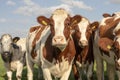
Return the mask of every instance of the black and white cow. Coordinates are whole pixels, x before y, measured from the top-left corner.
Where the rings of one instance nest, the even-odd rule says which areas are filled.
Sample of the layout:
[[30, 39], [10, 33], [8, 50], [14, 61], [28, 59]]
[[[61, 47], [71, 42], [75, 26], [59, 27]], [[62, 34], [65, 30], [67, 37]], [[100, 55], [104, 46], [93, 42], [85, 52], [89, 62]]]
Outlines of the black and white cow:
[[12, 73], [13, 71], [17, 71], [16, 74], [17, 80], [21, 80], [23, 67], [25, 65], [25, 61], [27, 60], [25, 60], [26, 46], [25, 48], [26, 44], [26, 40], [25, 38], [21, 39], [20, 39], [17, 37], [14, 38], [14, 40], [10, 34], [4, 34], [1, 36], [0, 43], [0, 50], [1, 56], [5, 66], [8, 79], [8, 80], [12, 80]]

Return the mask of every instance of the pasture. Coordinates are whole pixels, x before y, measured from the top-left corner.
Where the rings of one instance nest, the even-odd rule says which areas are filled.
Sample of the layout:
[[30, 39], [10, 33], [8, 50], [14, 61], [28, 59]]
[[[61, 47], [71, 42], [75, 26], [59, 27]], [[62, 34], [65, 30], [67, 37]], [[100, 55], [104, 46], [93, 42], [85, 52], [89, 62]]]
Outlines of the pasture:
[[[0, 80], [7, 80], [7, 76], [5, 70], [3, 62], [1, 58], [1, 54], [0, 56]], [[25, 67], [22, 74], [22, 80], [27, 80], [27, 71], [26, 67]], [[38, 71], [38, 70], [36, 66], [34, 68], [34, 80], [37, 80], [38, 75], [37, 77]], [[95, 74], [96, 69], [94, 68], [93, 80], [97, 80], [96, 77], [96, 72]], [[71, 71], [70, 80], [74, 80], [74, 76], [73, 75]], [[17, 80], [15, 76], [15, 71], [13, 74], [12, 80]], [[105, 70], [105, 80], [108, 80], [106, 74], [106, 67]], [[117, 78], [117, 75], [115, 80], [119, 80]], [[83, 78], [85, 78], [84, 80], [85, 80], [87, 79], [83, 76]], [[96, 66], [95, 64], [94, 67]], [[105, 66], [104, 65], [104, 67], [105, 67]], [[42, 80], [42, 79], [41, 78], [41, 80]]]

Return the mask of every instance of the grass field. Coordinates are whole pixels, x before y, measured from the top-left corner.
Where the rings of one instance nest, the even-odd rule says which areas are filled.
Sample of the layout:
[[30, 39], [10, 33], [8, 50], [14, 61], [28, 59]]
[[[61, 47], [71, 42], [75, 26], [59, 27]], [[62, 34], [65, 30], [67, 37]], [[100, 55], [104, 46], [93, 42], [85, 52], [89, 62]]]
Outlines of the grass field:
[[[5, 71], [4, 65], [0, 55], [0, 80], [7, 80], [7, 75], [6, 75], [6, 71]], [[22, 80], [27, 80], [27, 70], [26, 67], [24, 69], [22, 74]], [[37, 78], [38, 77], [37, 74], [38, 74], [38, 70], [37, 67], [34, 68], [34, 80], [37, 80]], [[95, 70], [93, 75], [93, 80], [97, 80]], [[15, 72], [13, 74], [12, 80], [18, 80], [16, 79]], [[70, 80], [74, 80], [73, 74], [71, 73], [71, 75], [70, 75]], [[105, 80], [108, 80], [107, 76], [106, 76], [106, 71], [105, 71]], [[117, 75], [115, 80], [119, 80], [117, 79]], [[86, 78], [84, 80], [86, 80]], [[93, 69], [96, 70], [96, 69]], [[106, 70], [106, 69], [105, 69]], [[42, 80], [42, 79], [41, 80]]]

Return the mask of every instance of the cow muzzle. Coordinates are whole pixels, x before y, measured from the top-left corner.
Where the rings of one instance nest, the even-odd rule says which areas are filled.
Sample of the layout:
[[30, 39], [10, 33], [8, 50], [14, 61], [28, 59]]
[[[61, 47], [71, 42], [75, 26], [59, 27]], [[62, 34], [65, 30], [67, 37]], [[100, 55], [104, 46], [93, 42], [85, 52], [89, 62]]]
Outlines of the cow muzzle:
[[53, 37], [52, 41], [52, 45], [58, 47], [65, 47], [67, 45], [67, 41], [66, 41], [65, 37], [61, 36], [56, 36], [54, 37]]
[[1, 55], [4, 62], [10, 62], [11, 60], [12, 54], [9, 52], [3, 52]]
[[87, 46], [88, 45], [88, 41], [84, 40], [80, 40], [79, 43], [80, 46], [83, 47]]

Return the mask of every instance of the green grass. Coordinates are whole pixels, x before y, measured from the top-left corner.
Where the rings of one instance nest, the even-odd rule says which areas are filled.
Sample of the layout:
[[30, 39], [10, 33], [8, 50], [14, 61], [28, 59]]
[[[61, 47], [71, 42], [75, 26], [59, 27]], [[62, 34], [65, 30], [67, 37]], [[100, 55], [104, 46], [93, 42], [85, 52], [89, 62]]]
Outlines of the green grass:
[[[1, 58], [1, 55], [0, 57], [0, 80], [7, 80], [7, 77], [5, 69], [3, 62]], [[22, 80], [27, 80], [27, 71], [26, 66], [23, 70], [22, 76]], [[38, 70], [36, 66], [34, 68], [34, 80], [39, 80], [37, 79], [38, 77], [37, 73], [38, 75]], [[93, 80], [97, 80], [96, 74], [95, 70], [96, 72], [96, 68], [94, 68]], [[17, 80], [15, 75], [16, 73], [15, 71], [13, 74], [12, 80]], [[106, 65], [104, 66], [105, 68], [105, 80], [108, 80], [106, 73]], [[72, 74], [71, 72], [70, 79], [70, 80], [74, 80], [73, 72]], [[117, 78], [117, 75], [115, 80], [119, 80]], [[94, 67], [96, 66], [95, 64]], [[84, 80], [86, 80], [85, 78]], [[104, 62], [104, 64], [105, 64], [105, 63]], [[41, 80], [42, 80], [42, 79], [41, 78]]]

